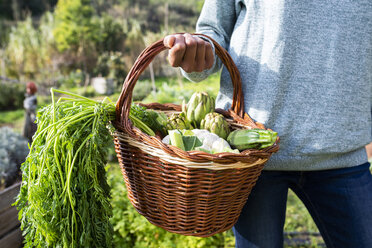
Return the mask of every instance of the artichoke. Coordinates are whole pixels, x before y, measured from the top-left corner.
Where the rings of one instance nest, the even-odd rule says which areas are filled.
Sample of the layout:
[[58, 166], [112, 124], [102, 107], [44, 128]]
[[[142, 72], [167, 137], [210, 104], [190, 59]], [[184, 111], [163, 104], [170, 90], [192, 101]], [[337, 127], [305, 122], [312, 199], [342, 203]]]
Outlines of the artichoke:
[[189, 121], [187, 119], [185, 113], [181, 112], [180, 114], [176, 114], [174, 113], [170, 116], [167, 119], [166, 129], [169, 130], [180, 129], [178, 130], [189, 129], [193, 129], [193, 127]]
[[187, 118], [190, 122], [194, 124], [195, 127], [199, 127], [199, 125], [201, 121], [205, 116], [207, 114], [214, 111], [215, 109], [215, 99], [212, 97], [207, 94], [209, 93], [203, 92], [195, 92], [191, 97], [187, 105], [188, 106], [183, 106], [183, 110], [186, 114]]
[[200, 129], [205, 129], [211, 132], [212, 133], [216, 134], [220, 137], [224, 139], [226, 139], [228, 136], [230, 132], [229, 124], [228, 123], [221, 114], [213, 112], [214, 113], [208, 113], [202, 120], [200, 124]]

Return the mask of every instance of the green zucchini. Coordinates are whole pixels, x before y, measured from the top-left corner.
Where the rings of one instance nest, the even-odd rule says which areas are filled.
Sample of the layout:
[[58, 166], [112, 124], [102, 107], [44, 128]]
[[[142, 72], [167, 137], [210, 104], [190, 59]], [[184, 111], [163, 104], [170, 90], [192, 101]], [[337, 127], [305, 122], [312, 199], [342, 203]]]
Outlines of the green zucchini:
[[241, 130], [236, 130], [230, 133], [227, 139], [228, 143], [234, 148], [239, 149], [237, 150], [254, 149], [261, 149], [267, 147], [268, 147], [274, 144], [277, 137], [277, 132], [261, 129], [245, 129]]

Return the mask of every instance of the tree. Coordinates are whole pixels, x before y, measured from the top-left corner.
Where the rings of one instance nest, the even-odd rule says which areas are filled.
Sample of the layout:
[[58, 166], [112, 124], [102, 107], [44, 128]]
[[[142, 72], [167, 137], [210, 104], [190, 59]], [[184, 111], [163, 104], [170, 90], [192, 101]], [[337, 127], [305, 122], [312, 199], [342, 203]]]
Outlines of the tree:
[[97, 56], [96, 45], [102, 38], [98, 35], [100, 27], [98, 20], [94, 18], [95, 14], [95, 11], [91, 4], [90, 0], [60, 0], [57, 4], [55, 15], [56, 25], [53, 31], [56, 46], [59, 51], [65, 53], [74, 62], [69, 65], [73, 68], [82, 68], [87, 79], [89, 77], [88, 72], [91, 72], [95, 63]]
[[4, 52], [4, 58], [6, 66], [5, 75], [22, 80], [23, 81], [29, 79], [41, 81], [46, 81], [51, 76], [53, 69], [53, 55], [55, 51], [54, 46], [54, 39], [52, 33], [54, 22], [53, 15], [49, 12], [47, 12], [40, 21], [39, 27], [34, 27], [32, 20], [30, 16], [23, 21], [19, 21], [16, 26], [12, 27], [9, 36], [9, 41]]
[[92, 19], [95, 13], [94, 8], [90, 4], [90, 0], [60, 0], [57, 4], [55, 12], [56, 25], [54, 32], [55, 39], [58, 50], [62, 52], [68, 49], [71, 49], [76, 51], [81, 50], [85, 51], [92, 43], [100, 40], [95, 34], [99, 29], [99, 24]]

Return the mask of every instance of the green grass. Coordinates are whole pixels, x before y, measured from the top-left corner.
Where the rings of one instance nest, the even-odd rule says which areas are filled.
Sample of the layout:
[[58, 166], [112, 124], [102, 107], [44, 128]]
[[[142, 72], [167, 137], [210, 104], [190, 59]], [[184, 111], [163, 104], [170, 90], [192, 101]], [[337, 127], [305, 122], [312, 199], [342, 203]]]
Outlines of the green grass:
[[23, 108], [18, 110], [5, 111], [1, 111], [0, 120], [0, 124], [8, 124], [23, 118], [24, 112]]
[[3, 126], [8, 126], [12, 128], [15, 132], [20, 133], [23, 127], [24, 119], [24, 110], [22, 109], [18, 109], [20, 110], [6, 111], [0, 111], [0, 127]]
[[213, 96], [217, 96], [217, 95], [219, 88], [220, 78], [220, 74], [218, 73], [214, 73], [216, 74], [213, 74], [206, 79], [198, 83], [194, 83], [187, 81], [189, 83], [184, 84], [184, 89], [188, 90], [199, 91], [206, 91], [213, 95]]
[[156, 79], [156, 83], [157, 91], [153, 92], [144, 99], [143, 98], [143, 102], [148, 103], [154, 102], [165, 103], [172, 103], [181, 104], [184, 98], [187, 102], [192, 94], [197, 91], [204, 91], [208, 92], [212, 96], [216, 97], [219, 89], [219, 74], [213, 74], [206, 79], [201, 82], [197, 83], [191, 82], [186, 79], [182, 78], [182, 79], [171, 80], [168, 78], [162, 78]]
[[318, 232], [318, 230], [309, 213], [308, 213], [306, 208], [299, 198], [290, 190], [288, 194], [287, 207], [286, 219], [285, 228], [286, 231], [291, 231], [312, 232]]
[[[306, 208], [299, 198], [292, 192], [294, 191], [289, 190], [287, 204], [286, 219], [284, 229], [285, 232], [290, 233], [294, 232], [309, 233], [313, 234], [314, 233], [320, 233], [312, 218], [308, 212]], [[306, 239], [310, 243], [299, 247], [321, 247], [320, 245], [324, 243], [323, 239], [319, 236], [309, 235], [304, 235], [307, 237], [303, 238], [303, 234], [300, 238]], [[287, 247], [297, 247], [299, 246], [284, 246]]]

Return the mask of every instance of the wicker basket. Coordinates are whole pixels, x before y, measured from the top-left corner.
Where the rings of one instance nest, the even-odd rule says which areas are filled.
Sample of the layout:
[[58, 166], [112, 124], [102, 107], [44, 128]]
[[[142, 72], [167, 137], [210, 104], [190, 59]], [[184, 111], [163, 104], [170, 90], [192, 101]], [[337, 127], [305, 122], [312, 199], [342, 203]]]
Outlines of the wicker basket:
[[[139, 213], [144, 216], [153, 224], [173, 233], [203, 237], [207, 237], [230, 229], [236, 222], [252, 188], [260, 174], [265, 162], [269, 159], [272, 153], [277, 151], [279, 147], [279, 138], [273, 146], [260, 150], [248, 149], [239, 154], [229, 153], [210, 154], [200, 151], [184, 151], [176, 147], [162, 143], [160, 139], [154, 136], [149, 136], [133, 126], [128, 118], [131, 105], [133, 89], [139, 76], [158, 53], [166, 49], [163, 44], [163, 39], [146, 48], [140, 55], [127, 76], [120, 96], [116, 106], [116, 120], [114, 124], [116, 130], [114, 134], [116, 151], [127, 188], [130, 201]], [[262, 124], [254, 122], [244, 111], [240, 75], [230, 56], [220, 45], [209, 37], [214, 43], [216, 53], [230, 72], [234, 88], [234, 94], [231, 109], [227, 111], [217, 109], [216, 111], [224, 115], [233, 129], [252, 128], [265, 128]], [[181, 111], [181, 106], [173, 104], [163, 104], [153, 103], [145, 106], [154, 110], [163, 111], [168, 114]]]

